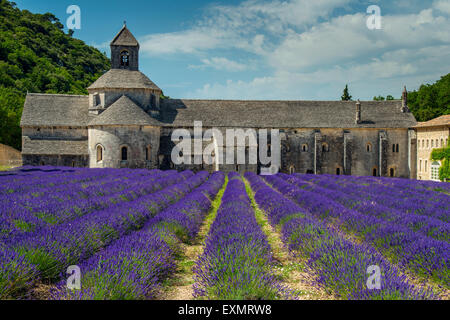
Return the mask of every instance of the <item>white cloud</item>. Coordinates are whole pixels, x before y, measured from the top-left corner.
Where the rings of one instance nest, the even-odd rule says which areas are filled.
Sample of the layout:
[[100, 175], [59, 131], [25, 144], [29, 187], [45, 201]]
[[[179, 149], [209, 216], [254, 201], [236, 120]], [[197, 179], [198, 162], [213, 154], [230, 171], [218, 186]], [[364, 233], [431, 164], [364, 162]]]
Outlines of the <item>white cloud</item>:
[[433, 7], [444, 13], [450, 14], [450, 1], [448, 0], [438, 0], [433, 3]]
[[211, 68], [222, 71], [237, 72], [247, 70], [249, 67], [249, 65], [240, 63], [235, 61], [232, 61], [226, 58], [222, 57], [212, 57], [214, 58], [206, 59], [202, 59], [202, 64], [200, 65], [190, 65], [189, 68], [194, 69], [200, 69]]

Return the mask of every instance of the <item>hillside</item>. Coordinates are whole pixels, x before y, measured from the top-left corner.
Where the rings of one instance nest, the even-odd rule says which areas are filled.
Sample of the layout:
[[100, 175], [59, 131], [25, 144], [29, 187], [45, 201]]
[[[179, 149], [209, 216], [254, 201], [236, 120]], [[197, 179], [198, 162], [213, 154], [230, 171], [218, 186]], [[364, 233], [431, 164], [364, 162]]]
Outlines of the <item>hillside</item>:
[[449, 73], [433, 84], [426, 84], [421, 86], [418, 91], [409, 92], [408, 97], [408, 105], [418, 121], [427, 121], [445, 114], [450, 114], [450, 73]]
[[27, 92], [52, 93], [87, 94], [86, 88], [110, 67], [109, 59], [98, 50], [73, 37], [69, 34], [65, 34], [61, 22], [52, 14], [34, 14], [26, 10], [19, 10], [14, 3], [4, 0], [0, 0], [0, 142], [21, 150], [21, 131], [19, 125], [25, 96]]

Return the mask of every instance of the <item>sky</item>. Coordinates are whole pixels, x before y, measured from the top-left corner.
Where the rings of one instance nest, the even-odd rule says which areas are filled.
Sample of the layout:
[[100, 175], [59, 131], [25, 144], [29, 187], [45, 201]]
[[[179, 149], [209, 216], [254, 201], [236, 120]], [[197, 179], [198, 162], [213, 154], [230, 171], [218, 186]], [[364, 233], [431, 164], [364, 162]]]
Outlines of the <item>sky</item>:
[[[358, 0], [248, 0], [244, 1], [168, 0], [163, 1], [143, 0], [124, 1], [82, 0], [15, 0], [19, 8], [36, 13], [52, 12], [64, 25], [70, 15], [66, 11], [71, 4], [81, 8], [81, 30], [75, 30], [74, 36], [110, 55], [109, 44], [125, 22], [140, 43], [140, 70], [159, 86], [167, 96], [174, 98], [208, 99], [269, 100], [340, 100], [344, 86], [348, 84], [353, 99], [369, 100], [378, 95], [400, 97], [404, 85], [410, 90], [418, 89], [421, 84], [434, 82], [450, 72], [450, 0]], [[371, 5], [379, 6], [381, 17], [381, 29], [368, 28], [368, 23], [373, 21], [372, 12], [366, 12]]]

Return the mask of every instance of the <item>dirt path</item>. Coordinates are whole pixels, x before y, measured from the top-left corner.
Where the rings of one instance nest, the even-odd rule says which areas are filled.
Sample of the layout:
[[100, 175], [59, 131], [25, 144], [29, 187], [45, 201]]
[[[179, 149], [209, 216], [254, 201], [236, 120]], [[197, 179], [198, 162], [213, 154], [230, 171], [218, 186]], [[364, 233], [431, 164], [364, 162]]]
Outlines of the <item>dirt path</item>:
[[322, 288], [318, 287], [315, 282], [316, 276], [313, 270], [308, 267], [305, 260], [301, 258], [292, 256], [282, 241], [280, 231], [273, 228], [268, 221], [267, 216], [259, 207], [255, 201], [253, 192], [248, 181], [244, 179], [245, 184], [254, 209], [257, 221], [266, 235], [269, 243], [273, 251], [273, 257], [276, 263], [273, 270], [281, 283], [297, 293], [300, 300], [324, 300], [337, 299], [333, 295]]
[[177, 272], [164, 283], [164, 290], [158, 300], [193, 300], [193, 294], [194, 274], [192, 269], [199, 256], [203, 253], [205, 241], [209, 233], [210, 228], [216, 217], [225, 190], [228, 183], [228, 178], [226, 178], [224, 185], [217, 195], [213, 202], [210, 210], [196, 238], [191, 244], [181, 244], [181, 256], [178, 262]]

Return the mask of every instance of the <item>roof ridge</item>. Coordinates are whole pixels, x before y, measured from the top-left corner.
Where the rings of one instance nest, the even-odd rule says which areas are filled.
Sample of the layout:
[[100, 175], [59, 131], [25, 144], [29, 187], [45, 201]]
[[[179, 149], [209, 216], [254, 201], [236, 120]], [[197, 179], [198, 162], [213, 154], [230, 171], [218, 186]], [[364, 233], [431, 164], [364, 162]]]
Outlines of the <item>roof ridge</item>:
[[66, 94], [56, 94], [38, 93], [27, 93], [27, 96], [53, 96], [70, 97], [88, 97], [88, 95], [84, 95]]

